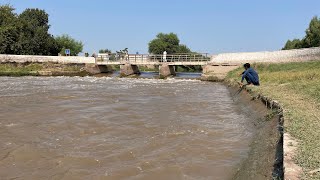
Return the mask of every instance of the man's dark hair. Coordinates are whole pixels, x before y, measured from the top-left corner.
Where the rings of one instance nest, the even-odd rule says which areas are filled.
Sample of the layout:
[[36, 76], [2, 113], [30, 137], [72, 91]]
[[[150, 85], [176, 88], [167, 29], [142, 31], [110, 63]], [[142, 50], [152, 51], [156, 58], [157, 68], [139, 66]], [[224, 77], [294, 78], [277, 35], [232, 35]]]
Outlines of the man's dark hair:
[[244, 68], [250, 68], [250, 63], [245, 63], [244, 66]]

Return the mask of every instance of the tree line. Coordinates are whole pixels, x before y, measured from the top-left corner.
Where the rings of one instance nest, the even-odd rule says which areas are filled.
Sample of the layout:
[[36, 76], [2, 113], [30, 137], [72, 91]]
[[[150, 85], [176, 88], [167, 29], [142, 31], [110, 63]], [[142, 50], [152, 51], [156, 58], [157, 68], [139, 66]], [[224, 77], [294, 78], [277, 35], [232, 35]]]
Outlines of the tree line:
[[148, 49], [149, 53], [156, 54], [162, 54], [165, 50], [168, 54], [183, 53], [192, 53], [192, 52], [186, 45], [180, 44], [180, 41], [177, 35], [178, 34], [171, 33], [167, 34], [163, 33], [159, 33], [156, 37], [156, 38], [150, 41], [148, 45]]
[[315, 18], [314, 16], [309, 24], [309, 27], [305, 30], [306, 34], [304, 38], [300, 39], [298, 39], [288, 40], [285, 45], [283, 49], [282, 47], [282, 50], [297, 49], [303, 48], [318, 47], [320, 46], [320, 20], [316, 15]]
[[[148, 47], [148, 52], [151, 54], [162, 54], [165, 50], [168, 54], [185, 53], [193, 53], [186, 45], [182, 44], [180, 44], [180, 40], [177, 35], [178, 34], [171, 33], [165, 34], [167, 33], [158, 33], [154, 39], [149, 42]], [[109, 49], [101, 49], [100, 48], [99, 53], [106, 53], [110, 54], [113, 52]], [[128, 48], [125, 48], [125, 50], [128, 50]], [[124, 50], [120, 50], [120, 52], [122, 51]], [[117, 53], [119, 53], [118, 50]]]
[[74, 39], [67, 35], [63, 35], [55, 37], [49, 33], [49, 16], [44, 10], [36, 9], [38, 8], [33, 9], [29, 8], [24, 10], [21, 14], [16, 14], [13, 7], [9, 5], [0, 5], [0, 54], [7, 54], [30, 55], [48, 55], [55, 56], [59, 54], [64, 55], [66, 49], [70, 49], [72, 55], [74, 56], [79, 54], [83, 49], [83, 43]]
[[[14, 12], [16, 10], [10, 5], [0, 5], [0, 54], [34, 55], [48, 55], [55, 56], [59, 54], [65, 55], [65, 49], [70, 49], [71, 55], [76, 56], [83, 50], [83, 43], [74, 39], [68, 35], [54, 36], [49, 33], [49, 15], [43, 10], [36, 8], [31, 8], [25, 9], [22, 13], [18, 14]], [[176, 34], [172, 33], [164, 34], [166, 33], [159, 33], [156, 38], [150, 41], [148, 45], [148, 51], [152, 54], [161, 54], [166, 50], [168, 54], [183, 53], [193, 53], [186, 45], [180, 44], [180, 40]], [[108, 49], [101, 49], [98, 53], [113, 53]], [[116, 53], [124, 51], [122, 50]], [[128, 51], [127, 47], [125, 50]]]

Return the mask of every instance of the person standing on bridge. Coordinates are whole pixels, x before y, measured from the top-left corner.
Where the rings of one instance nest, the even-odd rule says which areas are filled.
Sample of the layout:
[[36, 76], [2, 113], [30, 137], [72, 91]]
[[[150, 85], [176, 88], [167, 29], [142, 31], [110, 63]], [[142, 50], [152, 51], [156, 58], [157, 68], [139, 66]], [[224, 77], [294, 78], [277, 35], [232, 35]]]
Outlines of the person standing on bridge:
[[239, 83], [240, 87], [242, 87], [245, 85], [243, 84], [244, 78], [247, 82], [246, 86], [247, 85], [251, 85], [252, 84], [256, 86], [259, 86], [260, 85], [258, 73], [252, 68], [251, 68], [249, 63], [245, 63], [247, 64], [244, 64], [245, 71], [240, 74], [240, 76], [242, 76], [241, 82]]
[[167, 52], [165, 50], [163, 53], [163, 62], [167, 62], [166, 58], [167, 54]]

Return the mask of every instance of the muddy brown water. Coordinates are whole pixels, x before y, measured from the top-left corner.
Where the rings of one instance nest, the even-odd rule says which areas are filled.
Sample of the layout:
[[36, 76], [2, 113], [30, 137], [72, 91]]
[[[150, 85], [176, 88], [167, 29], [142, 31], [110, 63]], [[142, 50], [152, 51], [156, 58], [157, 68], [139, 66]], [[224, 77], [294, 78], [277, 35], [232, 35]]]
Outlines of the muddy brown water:
[[235, 174], [240, 162], [248, 156], [250, 141], [254, 133], [249, 117], [245, 115], [244, 110], [233, 101], [226, 86], [218, 83], [211, 83], [192, 80], [171, 79], [167, 80], [145, 79], [124, 79], [105, 77], [0, 77], [0, 179], [230, 179]]

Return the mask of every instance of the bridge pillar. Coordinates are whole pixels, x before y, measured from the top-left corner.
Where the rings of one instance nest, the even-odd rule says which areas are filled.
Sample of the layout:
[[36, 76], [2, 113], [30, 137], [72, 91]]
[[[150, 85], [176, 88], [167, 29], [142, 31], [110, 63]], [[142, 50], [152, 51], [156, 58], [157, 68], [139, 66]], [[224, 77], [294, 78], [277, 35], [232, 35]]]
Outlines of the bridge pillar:
[[86, 64], [85, 69], [85, 70], [91, 74], [96, 74], [105, 73], [112, 72], [112, 69], [106, 65], [102, 65], [90, 64]]
[[162, 64], [163, 65], [159, 66], [159, 69], [160, 77], [163, 78], [173, 75], [173, 76], [176, 75], [175, 70], [175, 69], [174, 65]]
[[123, 76], [129, 76], [135, 74], [140, 74], [140, 73], [139, 69], [137, 65], [127, 64], [123, 64], [125, 65], [121, 65], [120, 68], [120, 75]]

